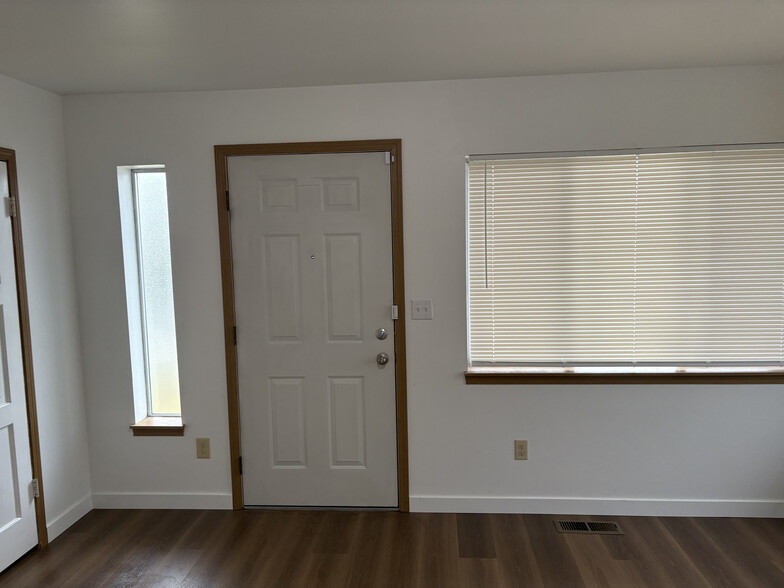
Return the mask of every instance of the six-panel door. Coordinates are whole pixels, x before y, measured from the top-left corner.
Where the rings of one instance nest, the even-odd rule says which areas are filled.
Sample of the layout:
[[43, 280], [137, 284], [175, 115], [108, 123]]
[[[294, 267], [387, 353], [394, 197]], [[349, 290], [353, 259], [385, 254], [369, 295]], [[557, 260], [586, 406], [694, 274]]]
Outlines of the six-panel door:
[[[394, 326], [390, 311], [393, 299], [390, 169], [384, 153], [248, 156], [229, 158], [228, 170], [231, 199], [232, 262], [234, 275], [244, 501], [248, 505], [397, 507], [397, 474], [394, 351]], [[385, 367], [376, 362], [379, 352], [392, 358]], [[392, 335], [381, 341], [374, 333], [381, 327]]]
[[32, 476], [19, 317], [15, 273], [15, 264], [11, 220], [9, 214], [9, 191], [7, 162], [0, 161], [0, 255], [0, 572], [38, 543], [35, 511], [31, 480]]

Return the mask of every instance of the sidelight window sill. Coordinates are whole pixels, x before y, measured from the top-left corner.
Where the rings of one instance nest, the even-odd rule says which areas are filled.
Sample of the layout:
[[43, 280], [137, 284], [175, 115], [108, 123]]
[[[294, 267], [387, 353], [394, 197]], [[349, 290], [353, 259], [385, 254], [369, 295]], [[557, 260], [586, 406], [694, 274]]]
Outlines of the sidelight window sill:
[[151, 416], [129, 426], [135, 436], [184, 436], [184, 425], [180, 416]]
[[659, 367], [578, 367], [568, 368], [531, 366], [533, 367], [471, 367], [465, 373], [465, 381], [467, 385], [562, 384], [665, 384], [678, 383], [687, 384], [708, 383], [715, 384], [784, 383], [784, 367]]

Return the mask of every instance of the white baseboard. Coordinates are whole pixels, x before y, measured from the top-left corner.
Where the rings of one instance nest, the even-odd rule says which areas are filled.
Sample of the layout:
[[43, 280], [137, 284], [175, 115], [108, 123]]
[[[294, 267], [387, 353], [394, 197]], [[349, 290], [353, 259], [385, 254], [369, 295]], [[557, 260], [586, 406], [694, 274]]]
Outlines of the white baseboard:
[[499, 497], [443, 496], [410, 496], [410, 511], [415, 512], [558, 514], [578, 515], [651, 516], [732, 517], [761, 517], [784, 518], [784, 500], [713, 500], [679, 499], [669, 500], [653, 499], [600, 498], [542, 497]]
[[106, 492], [106, 493], [93, 493], [93, 507], [97, 509], [209, 509], [213, 510], [232, 509], [232, 493], [126, 493]]
[[52, 521], [47, 523], [47, 535], [50, 542], [92, 510], [93, 506], [92, 494], [87, 495], [69, 507], [62, 513], [54, 518]]
[[[410, 496], [410, 512], [563, 514], [570, 515], [655, 516], [730, 517], [759, 517], [784, 518], [784, 500], [735, 500], [588, 498], [554, 497], [500, 497], [444, 496]], [[232, 495], [228, 493], [195, 494], [191, 493], [98, 493], [84, 497], [46, 525], [50, 542], [93, 509], [195, 509], [228, 510], [232, 509]]]

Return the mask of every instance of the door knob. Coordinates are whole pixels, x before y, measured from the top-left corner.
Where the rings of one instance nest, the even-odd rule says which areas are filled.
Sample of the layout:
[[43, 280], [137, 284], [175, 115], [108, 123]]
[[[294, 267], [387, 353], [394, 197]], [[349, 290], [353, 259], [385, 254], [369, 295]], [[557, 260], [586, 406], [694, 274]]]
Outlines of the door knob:
[[380, 328], [376, 330], [375, 335], [379, 340], [384, 340], [386, 339], [388, 335], [387, 331], [383, 328]]
[[383, 353], [380, 353], [376, 356], [376, 360], [378, 365], [382, 366], [386, 365], [389, 361], [389, 356], [387, 353], [381, 352]]

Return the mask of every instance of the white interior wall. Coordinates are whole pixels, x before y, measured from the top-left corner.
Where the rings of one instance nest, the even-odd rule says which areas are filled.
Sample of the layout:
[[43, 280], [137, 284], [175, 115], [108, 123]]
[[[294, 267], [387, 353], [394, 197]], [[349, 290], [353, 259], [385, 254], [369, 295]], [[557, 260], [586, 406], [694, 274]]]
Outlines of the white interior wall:
[[[752, 142], [784, 141], [784, 66], [766, 66], [248, 91], [80, 96], [65, 98], [65, 117], [91, 450], [92, 483], [97, 506], [230, 506], [226, 391], [213, 144], [402, 138], [407, 299], [433, 297], [436, 319], [408, 323], [409, 432], [412, 508], [422, 510], [487, 510], [598, 513], [784, 515], [784, 466], [779, 455], [784, 442], [784, 389], [776, 385], [465, 386], [462, 374], [466, 366], [464, 156], [471, 153], [596, 149]], [[168, 172], [175, 301], [185, 438], [133, 438], [128, 430], [133, 410], [116, 175], [118, 165], [165, 163]], [[196, 460], [194, 437], [212, 438], [212, 460]], [[529, 439], [530, 460], [514, 462], [512, 440]]]
[[29, 301], [31, 336], [47, 523], [51, 540], [91, 509], [89, 462], [74, 271], [64, 146], [62, 99], [58, 96], [0, 75], [0, 146], [16, 150], [23, 239]]

